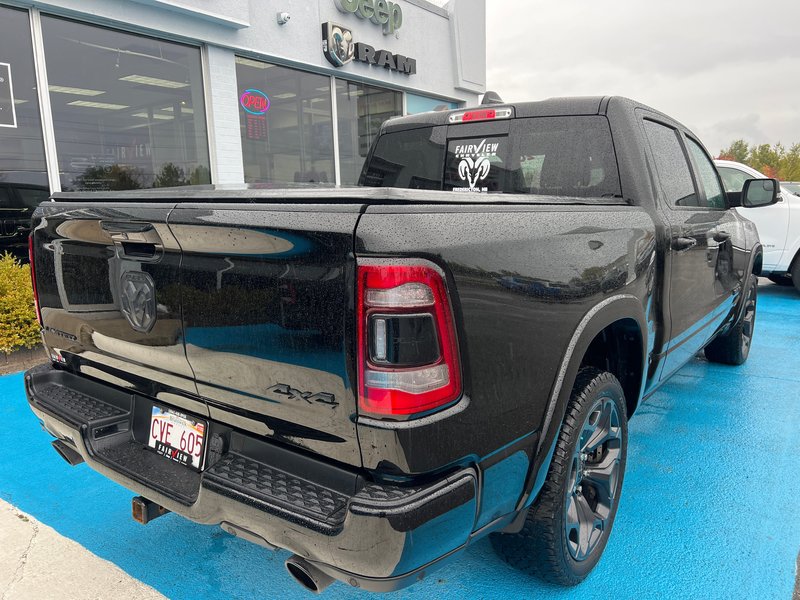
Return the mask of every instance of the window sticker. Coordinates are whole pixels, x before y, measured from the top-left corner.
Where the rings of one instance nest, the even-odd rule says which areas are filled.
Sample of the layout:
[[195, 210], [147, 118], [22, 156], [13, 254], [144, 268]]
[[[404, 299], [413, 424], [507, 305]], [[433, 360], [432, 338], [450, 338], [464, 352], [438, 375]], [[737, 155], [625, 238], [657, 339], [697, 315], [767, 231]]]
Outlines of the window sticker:
[[11, 74], [11, 65], [8, 63], [0, 63], [0, 127], [16, 128], [17, 124]]
[[452, 191], [488, 192], [488, 187], [477, 185], [486, 179], [491, 170], [491, 158], [496, 156], [500, 143], [487, 143], [486, 138], [476, 144], [470, 143], [460, 144], [455, 147], [455, 158], [459, 160], [457, 172], [460, 179], [469, 185], [465, 187], [454, 187]]

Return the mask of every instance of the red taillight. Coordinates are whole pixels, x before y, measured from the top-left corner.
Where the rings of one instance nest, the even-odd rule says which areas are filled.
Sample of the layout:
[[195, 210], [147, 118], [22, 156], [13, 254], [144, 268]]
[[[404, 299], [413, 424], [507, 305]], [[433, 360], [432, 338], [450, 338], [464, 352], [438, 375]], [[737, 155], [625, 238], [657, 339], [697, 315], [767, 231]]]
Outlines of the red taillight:
[[37, 319], [40, 327], [43, 325], [38, 296], [35, 273], [34, 252], [34, 243], [33, 232], [29, 237], [29, 257], [30, 271], [34, 301]]
[[359, 412], [383, 417], [417, 415], [441, 408], [457, 400], [461, 394], [461, 372], [454, 320], [445, 282], [438, 269], [433, 264], [420, 261], [406, 263], [394, 261], [390, 264], [361, 261], [358, 267], [358, 288], [357, 292], [359, 404]]

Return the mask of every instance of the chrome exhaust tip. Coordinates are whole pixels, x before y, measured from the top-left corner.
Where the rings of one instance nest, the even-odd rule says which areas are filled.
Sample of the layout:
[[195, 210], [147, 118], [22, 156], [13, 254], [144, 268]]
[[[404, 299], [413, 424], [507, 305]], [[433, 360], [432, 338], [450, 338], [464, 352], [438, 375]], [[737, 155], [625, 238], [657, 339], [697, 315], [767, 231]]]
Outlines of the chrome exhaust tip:
[[313, 593], [320, 594], [335, 580], [310, 563], [297, 555], [292, 555], [285, 563], [286, 568], [290, 575], [302, 586]]
[[75, 466], [84, 462], [83, 457], [74, 449], [64, 441], [60, 439], [57, 439], [52, 442], [52, 446], [61, 457], [71, 466]]

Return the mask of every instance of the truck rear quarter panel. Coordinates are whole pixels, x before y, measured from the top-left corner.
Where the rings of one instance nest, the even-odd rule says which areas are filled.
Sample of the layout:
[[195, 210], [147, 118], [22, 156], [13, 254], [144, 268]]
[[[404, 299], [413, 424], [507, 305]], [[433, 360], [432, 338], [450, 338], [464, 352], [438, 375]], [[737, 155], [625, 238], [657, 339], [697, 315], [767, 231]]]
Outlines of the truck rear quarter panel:
[[[651, 330], [656, 256], [655, 229], [651, 216], [641, 208], [625, 206], [423, 206], [406, 207], [370, 207], [361, 219], [356, 233], [356, 257], [422, 257], [437, 263], [445, 270], [459, 328], [465, 399], [445, 418], [392, 427], [360, 418], [359, 435], [364, 467], [405, 474], [431, 471], [448, 464], [476, 462], [482, 466], [484, 481], [483, 507], [478, 527], [513, 509], [522, 489], [540, 436], [558, 373], [577, 327], [594, 306], [616, 295], [634, 296], [642, 313], [635, 316]], [[648, 340], [648, 331], [642, 331], [642, 340]]]

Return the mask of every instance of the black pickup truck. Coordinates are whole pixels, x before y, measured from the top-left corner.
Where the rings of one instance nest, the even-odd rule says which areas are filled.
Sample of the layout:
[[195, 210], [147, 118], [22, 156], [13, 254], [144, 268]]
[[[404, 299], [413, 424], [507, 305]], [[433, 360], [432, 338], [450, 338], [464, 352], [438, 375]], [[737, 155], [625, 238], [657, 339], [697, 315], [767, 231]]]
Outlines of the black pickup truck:
[[359, 189], [191, 189], [57, 194], [34, 213], [31, 250], [38, 311], [51, 363], [26, 372], [29, 403], [65, 460], [93, 468], [134, 492], [133, 516], [143, 524], [169, 510], [265, 546], [292, 552], [286, 568], [302, 585], [319, 592], [335, 579], [362, 589], [386, 591], [411, 585], [489, 533], [500, 555], [520, 568], [567, 586], [581, 581], [596, 564], [608, 541], [621, 493], [627, 448], [627, 422], [642, 401], [702, 348], [709, 360], [738, 365], [748, 358], [762, 253], [755, 227], [728, 207], [766, 205], [777, 200], [775, 180], [751, 180], [738, 198], [727, 197], [710, 157], [692, 132], [663, 114], [626, 99], [605, 97], [494, 105], [394, 119], [384, 124], [367, 158]]

